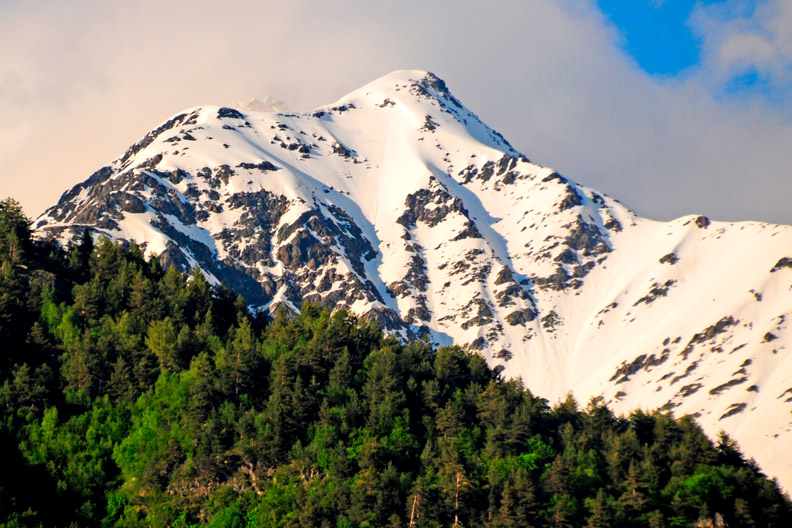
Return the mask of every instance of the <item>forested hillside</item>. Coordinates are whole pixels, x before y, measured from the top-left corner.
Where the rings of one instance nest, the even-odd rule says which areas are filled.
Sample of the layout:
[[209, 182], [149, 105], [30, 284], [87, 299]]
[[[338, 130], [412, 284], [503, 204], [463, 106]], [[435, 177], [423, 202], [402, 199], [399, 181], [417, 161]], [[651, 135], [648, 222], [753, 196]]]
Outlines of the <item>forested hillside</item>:
[[348, 313], [306, 305], [295, 319], [252, 317], [243, 300], [224, 288], [212, 288], [199, 272], [186, 276], [145, 257], [136, 246], [124, 248], [86, 234], [78, 246], [65, 250], [30, 239], [29, 222], [15, 201], [0, 201], [0, 443], [4, 459], [0, 477], [0, 526], [213, 526], [217, 527], [544, 526], [594, 527], [719, 525], [792, 527], [792, 504], [726, 436], [712, 443], [691, 419], [638, 411], [618, 418], [596, 399], [581, 410], [572, 398], [553, 407], [515, 380], [505, 380], [478, 355], [455, 347], [435, 349], [425, 342], [405, 344]]

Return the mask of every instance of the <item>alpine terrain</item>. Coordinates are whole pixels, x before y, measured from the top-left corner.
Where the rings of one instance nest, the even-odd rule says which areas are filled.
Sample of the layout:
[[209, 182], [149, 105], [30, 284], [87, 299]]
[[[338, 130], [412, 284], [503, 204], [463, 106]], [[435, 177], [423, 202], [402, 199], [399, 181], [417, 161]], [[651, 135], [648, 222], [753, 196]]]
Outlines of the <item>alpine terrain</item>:
[[124, 242], [134, 242], [179, 268], [200, 267], [210, 281], [223, 283], [243, 293], [253, 309], [298, 311], [304, 301], [349, 309], [408, 339], [425, 337], [442, 344], [458, 343], [479, 351], [492, 366], [503, 366], [503, 376], [520, 377], [534, 393], [555, 401], [571, 391], [580, 402], [599, 395], [617, 412], [657, 408], [694, 416], [713, 438], [722, 429], [789, 491], [792, 483], [792, 227], [753, 222], [725, 223], [694, 215], [663, 223], [640, 217], [618, 202], [529, 160], [452, 96], [442, 79], [423, 71], [396, 71], [310, 113], [277, 113], [212, 106], [193, 108], [172, 117], [142, 138], [119, 158], [67, 192], [34, 223], [38, 235], [68, 243], [86, 230]]

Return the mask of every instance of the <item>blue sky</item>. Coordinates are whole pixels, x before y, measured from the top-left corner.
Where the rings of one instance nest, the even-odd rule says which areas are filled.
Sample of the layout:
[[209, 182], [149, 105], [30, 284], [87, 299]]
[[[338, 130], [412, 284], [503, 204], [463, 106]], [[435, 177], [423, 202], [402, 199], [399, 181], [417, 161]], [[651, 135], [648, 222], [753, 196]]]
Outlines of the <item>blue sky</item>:
[[[619, 33], [618, 43], [622, 51], [634, 60], [642, 70], [651, 75], [668, 78], [681, 77], [692, 73], [702, 66], [702, 49], [705, 39], [697, 19], [699, 14], [708, 12], [725, 23], [742, 19], [742, 27], [757, 26], [750, 22], [761, 2], [752, 0], [597, 0], [597, 7]], [[715, 87], [714, 94], [721, 97], [749, 98], [755, 96], [761, 97], [771, 104], [783, 106], [789, 96], [788, 87], [774, 87], [771, 79], [752, 64], [743, 64], [721, 80], [719, 86]]]
[[[653, 75], [672, 76], [678, 74], [699, 62], [702, 40], [695, 32], [689, 21], [697, 2], [692, 0], [598, 0], [597, 4], [601, 11], [618, 30], [622, 39], [620, 43], [622, 49], [636, 61], [644, 71]], [[717, 2], [704, 0], [703, 4], [712, 4]]]

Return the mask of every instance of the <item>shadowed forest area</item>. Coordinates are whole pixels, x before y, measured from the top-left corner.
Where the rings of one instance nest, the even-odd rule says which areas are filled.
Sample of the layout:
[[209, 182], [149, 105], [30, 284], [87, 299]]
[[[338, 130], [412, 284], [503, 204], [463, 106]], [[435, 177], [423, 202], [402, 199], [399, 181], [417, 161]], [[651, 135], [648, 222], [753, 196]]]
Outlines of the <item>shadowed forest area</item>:
[[0, 527], [122, 526], [305, 527], [562, 527], [792, 526], [792, 504], [724, 434], [712, 443], [692, 419], [641, 411], [619, 418], [597, 399], [582, 408], [571, 398], [553, 407], [516, 380], [505, 380], [479, 356], [457, 347], [435, 348], [425, 342], [405, 344], [349, 313], [306, 304], [297, 318], [252, 316], [242, 298], [222, 287], [212, 287], [199, 271], [186, 275], [145, 256], [138, 246], [124, 247], [87, 235], [68, 250], [32, 239], [27, 218], [13, 199], [0, 202], [0, 447], [5, 458], [0, 476]]

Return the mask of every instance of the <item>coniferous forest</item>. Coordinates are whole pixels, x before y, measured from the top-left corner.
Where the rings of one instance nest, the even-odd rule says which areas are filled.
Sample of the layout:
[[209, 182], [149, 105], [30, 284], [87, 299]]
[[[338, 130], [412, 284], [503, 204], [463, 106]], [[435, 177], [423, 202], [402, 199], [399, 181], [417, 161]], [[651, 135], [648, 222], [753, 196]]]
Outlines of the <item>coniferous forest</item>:
[[616, 416], [598, 399], [579, 407], [572, 397], [554, 407], [516, 380], [505, 380], [480, 357], [454, 346], [436, 349], [424, 342], [406, 344], [346, 312], [305, 305], [294, 319], [279, 313], [273, 320], [249, 313], [245, 301], [223, 287], [213, 287], [198, 271], [188, 275], [163, 267], [135, 246], [124, 248], [86, 233], [79, 244], [67, 249], [32, 239], [28, 221], [16, 201], [0, 201], [0, 451], [0, 527], [122, 526], [305, 527], [493, 527], [564, 526], [573, 527], [792, 526], [792, 504], [724, 434], [712, 443], [692, 419], [636, 410], [628, 417]]

